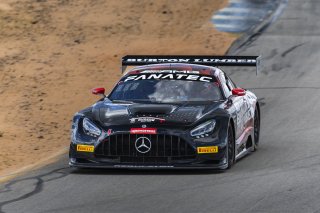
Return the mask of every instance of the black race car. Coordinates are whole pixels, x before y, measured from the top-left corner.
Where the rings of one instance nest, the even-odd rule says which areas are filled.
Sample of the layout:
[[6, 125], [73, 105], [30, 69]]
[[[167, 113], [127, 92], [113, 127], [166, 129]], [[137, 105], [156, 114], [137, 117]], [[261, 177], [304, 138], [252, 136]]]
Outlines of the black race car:
[[75, 114], [72, 125], [72, 132], [69, 156], [71, 166], [80, 167], [113, 168], [207, 168], [224, 169], [229, 168], [240, 158], [256, 149], [259, 142], [260, 120], [260, 107], [256, 96], [250, 91], [237, 87], [233, 81], [222, 71], [215, 66], [257, 66], [260, 58], [251, 56], [125, 56], [122, 61], [125, 73], [108, 96], [104, 96], [105, 88], [95, 88], [92, 92], [103, 97], [93, 105]]

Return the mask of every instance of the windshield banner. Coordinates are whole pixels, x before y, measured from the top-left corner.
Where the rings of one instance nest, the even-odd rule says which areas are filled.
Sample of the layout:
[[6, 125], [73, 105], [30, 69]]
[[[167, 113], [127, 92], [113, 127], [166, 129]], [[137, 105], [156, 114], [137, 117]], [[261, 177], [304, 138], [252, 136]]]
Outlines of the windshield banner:
[[192, 81], [211, 82], [215, 82], [215, 80], [212, 76], [208, 76], [192, 74], [187, 74], [171, 73], [167, 74], [167, 73], [154, 74], [150, 73], [145, 73], [147, 74], [131, 75], [127, 76], [123, 81], [125, 82], [127, 81], [146, 80], [181, 80]]

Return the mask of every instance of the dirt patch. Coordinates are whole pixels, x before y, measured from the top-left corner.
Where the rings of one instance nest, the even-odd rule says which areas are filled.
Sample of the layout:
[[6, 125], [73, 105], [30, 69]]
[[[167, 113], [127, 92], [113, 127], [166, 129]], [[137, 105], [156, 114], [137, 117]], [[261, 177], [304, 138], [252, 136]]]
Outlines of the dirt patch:
[[25, 166], [34, 164], [68, 147], [69, 141], [71, 118], [75, 112], [93, 103], [98, 99], [90, 94], [90, 89], [96, 86], [102, 86], [109, 90], [121, 76], [120, 67], [121, 56], [128, 54], [224, 54], [235, 37], [229, 34], [217, 32], [209, 21], [213, 12], [227, 4], [226, 0], [178, 0], [173, 2], [169, 0], [150, 1], [146, 0], [32, 0], [2, 0], [0, 6], [0, 120], [0, 176]]

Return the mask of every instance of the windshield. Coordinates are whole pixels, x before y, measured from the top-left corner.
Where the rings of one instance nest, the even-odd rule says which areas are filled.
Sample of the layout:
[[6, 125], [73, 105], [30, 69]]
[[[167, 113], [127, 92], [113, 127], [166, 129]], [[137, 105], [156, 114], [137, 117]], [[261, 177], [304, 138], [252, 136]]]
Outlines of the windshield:
[[136, 101], [149, 102], [171, 103], [182, 102], [213, 101], [217, 101], [222, 99], [221, 91], [218, 83], [214, 82], [188, 81], [184, 80], [147, 80], [120, 81], [116, 87], [113, 91], [109, 96], [109, 99], [114, 100]]

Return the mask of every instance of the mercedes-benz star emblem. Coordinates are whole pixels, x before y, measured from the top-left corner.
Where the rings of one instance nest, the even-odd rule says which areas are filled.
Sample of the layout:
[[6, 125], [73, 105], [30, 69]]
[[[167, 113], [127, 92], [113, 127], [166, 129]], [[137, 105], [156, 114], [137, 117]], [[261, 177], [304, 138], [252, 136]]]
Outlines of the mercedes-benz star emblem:
[[144, 154], [145, 153], [149, 152], [151, 148], [151, 142], [149, 138], [145, 137], [139, 137], [135, 142], [135, 147], [137, 151]]

